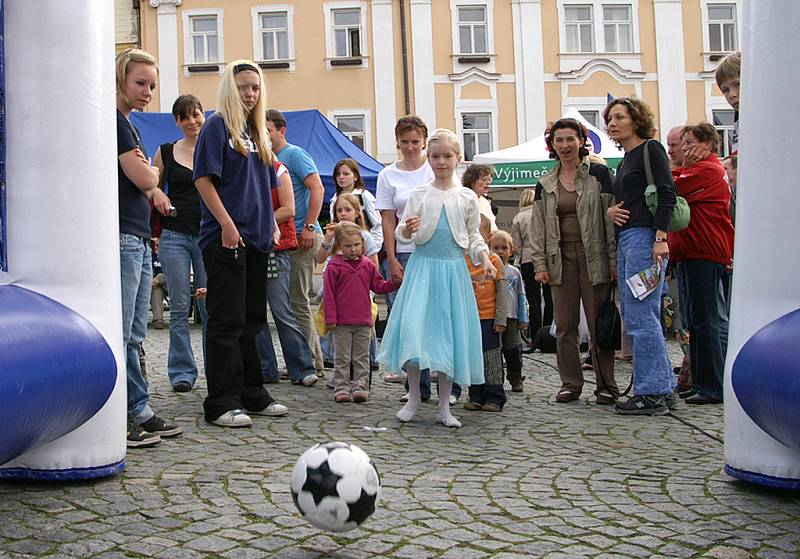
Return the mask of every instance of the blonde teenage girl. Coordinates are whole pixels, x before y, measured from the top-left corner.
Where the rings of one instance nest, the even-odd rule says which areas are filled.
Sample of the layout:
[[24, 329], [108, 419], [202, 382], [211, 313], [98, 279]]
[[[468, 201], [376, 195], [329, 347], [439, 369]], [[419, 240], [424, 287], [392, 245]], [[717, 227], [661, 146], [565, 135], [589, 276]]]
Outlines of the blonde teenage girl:
[[206, 371], [208, 392], [204, 407], [206, 421], [225, 427], [247, 427], [253, 423], [248, 413], [272, 416], [286, 415], [288, 408], [274, 401], [263, 384], [255, 337], [266, 322], [266, 282], [267, 254], [272, 248], [275, 227], [271, 191], [278, 183], [266, 128], [264, 82], [259, 68], [252, 61], [238, 60], [226, 66], [220, 81], [216, 113], [208, 119], [200, 134], [195, 151], [194, 181], [202, 199], [200, 241], [208, 279], [207, 310], [208, 314]]
[[[464, 258], [465, 250], [474, 263], [480, 262], [486, 275], [494, 277], [497, 271], [490, 261], [488, 248], [479, 232], [479, 213], [477, 199], [471, 191], [460, 186], [455, 171], [461, 156], [461, 148], [455, 133], [440, 128], [434, 132], [428, 141], [427, 157], [435, 177], [431, 183], [414, 188], [405, 206], [404, 218], [395, 229], [397, 240], [417, 246], [403, 274], [403, 283], [390, 314], [379, 357], [387, 369], [394, 371], [405, 370], [408, 376], [409, 392], [408, 401], [396, 416], [402, 422], [411, 421], [421, 403], [420, 371], [427, 368], [438, 373], [440, 394], [450, 394], [453, 381], [463, 385], [483, 384], [483, 362], [481, 348], [481, 330], [469, 273]], [[439, 397], [437, 420], [448, 427], [458, 427], [462, 424], [450, 412], [448, 397]]]

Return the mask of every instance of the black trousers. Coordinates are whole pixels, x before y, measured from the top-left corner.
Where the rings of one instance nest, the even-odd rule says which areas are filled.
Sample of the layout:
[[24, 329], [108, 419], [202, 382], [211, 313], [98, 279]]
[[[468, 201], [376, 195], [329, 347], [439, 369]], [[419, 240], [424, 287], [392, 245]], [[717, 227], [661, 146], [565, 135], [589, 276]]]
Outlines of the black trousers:
[[212, 421], [228, 411], [240, 408], [255, 411], [263, 409], [274, 401], [264, 387], [260, 365], [260, 358], [255, 345], [255, 338], [266, 322], [266, 280], [267, 254], [250, 248], [227, 249], [222, 247], [220, 241], [215, 241], [203, 250], [203, 257], [208, 279], [208, 290], [206, 304], [208, 315], [206, 346], [206, 372], [208, 395], [204, 402], [204, 412], [206, 421]]
[[[528, 335], [529, 339], [532, 340], [537, 331], [543, 326], [549, 326], [553, 321], [553, 302], [549, 285], [542, 285], [535, 281], [535, 277], [534, 268], [532, 263], [523, 263], [520, 268], [525, 288], [526, 297], [528, 301], [530, 318], [529, 322]], [[544, 296], [544, 312], [542, 312], [541, 299]]]

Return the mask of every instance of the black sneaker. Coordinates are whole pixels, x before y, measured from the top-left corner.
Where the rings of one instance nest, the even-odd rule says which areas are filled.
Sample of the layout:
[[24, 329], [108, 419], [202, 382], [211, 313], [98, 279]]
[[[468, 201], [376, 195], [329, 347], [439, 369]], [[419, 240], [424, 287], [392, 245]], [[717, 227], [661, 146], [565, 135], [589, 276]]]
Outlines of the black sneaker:
[[615, 410], [618, 414], [627, 415], [647, 415], [654, 416], [667, 414], [669, 410], [663, 396], [655, 396], [639, 395], [628, 398], [625, 402], [617, 402], [615, 406]]
[[130, 414], [128, 414], [127, 429], [127, 448], [139, 448], [153, 446], [159, 444], [161, 441], [161, 437], [157, 434], [145, 432], [139, 425], [137, 425]]
[[156, 415], [155, 415], [148, 420], [140, 425], [140, 427], [149, 433], [153, 433], [162, 437], [170, 437], [179, 435], [183, 433], [183, 428], [178, 425], [169, 423]]
[[173, 387], [173, 391], [180, 393], [184, 393], [192, 391], [192, 384], [187, 381], [177, 381]]
[[664, 400], [669, 410], [674, 410], [677, 405], [678, 401], [675, 393], [672, 392], [664, 396]]

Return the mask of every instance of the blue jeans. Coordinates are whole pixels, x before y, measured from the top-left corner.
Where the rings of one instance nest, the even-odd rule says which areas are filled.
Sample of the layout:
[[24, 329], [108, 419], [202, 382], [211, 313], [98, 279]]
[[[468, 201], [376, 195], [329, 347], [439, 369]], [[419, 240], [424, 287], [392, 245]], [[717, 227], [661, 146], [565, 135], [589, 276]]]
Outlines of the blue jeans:
[[690, 356], [692, 371], [693, 385], [702, 396], [720, 399], [723, 397], [723, 380], [728, 324], [722, 282], [723, 276], [728, 272], [722, 264], [706, 260], [687, 260], [682, 264], [687, 298], [686, 305], [690, 319]]
[[151, 253], [148, 240], [134, 235], [120, 233], [120, 255], [123, 344], [125, 349], [127, 384], [127, 403], [128, 411], [139, 424], [150, 419], [154, 414], [149, 405], [148, 385], [141, 371], [139, 360], [139, 346], [146, 336], [152, 277], [152, 266]]
[[[170, 297], [170, 315], [169, 328], [170, 342], [168, 356], [168, 377], [172, 386], [184, 380], [194, 386], [198, 376], [198, 370], [191, 344], [188, 319], [190, 306], [192, 302], [191, 294], [190, 269], [194, 272], [195, 288], [205, 288], [208, 284], [198, 235], [192, 235], [164, 229], [161, 235], [159, 245], [159, 258], [163, 268]], [[205, 300], [200, 299], [197, 306], [202, 324], [202, 343], [205, 363], [205, 351], [207, 316]]]
[[[310, 349], [292, 311], [289, 288], [291, 265], [289, 253], [285, 251], [275, 252], [278, 273], [278, 277], [266, 279], [268, 305], [271, 311], [281, 345], [283, 356], [291, 381], [298, 384], [305, 376], [316, 374], [313, 359]], [[260, 355], [262, 376], [266, 380], [278, 378], [277, 361], [269, 325], [265, 325], [256, 337], [256, 346]]]
[[665, 260], [662, 265], [661, 282], [654, 292], [641, 301], [634, 297], [625, 280], [653, 264], [652, 250], [655, 236], [654, 230], [644, 227], [635, 227], [619, 231], [617, 238], [617, 266], [622, 317], [631, 346], [633, 355], [633, 390], [635, 395], [666, 395], [674, 389], [676, 382], [669, 359], [661, 325], [661, 297], [664, 287], [664, 272], [668, 262]]

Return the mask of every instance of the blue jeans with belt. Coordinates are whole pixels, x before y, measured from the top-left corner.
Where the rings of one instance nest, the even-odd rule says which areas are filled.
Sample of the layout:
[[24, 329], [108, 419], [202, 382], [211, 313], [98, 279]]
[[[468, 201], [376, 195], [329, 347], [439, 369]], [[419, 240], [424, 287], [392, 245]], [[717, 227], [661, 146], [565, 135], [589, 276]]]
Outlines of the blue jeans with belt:
[[141, 371], [139, 359], [139, 346], [146, 336], [152, 277], [152, 260], [148, 239], [129, 234], [120, 234], [120, 257], [123, 343], [125, 351], [127, 383], [127, 403], [128, 411], [140, 425], [155, 415], [149, 405], [148, 384]]
[[[298, 384], [305, 376], [316, 374], [312, 354], [304, 336], [299, 327], [291, 307], [289, 283], [290, 279], [291, 264], [288, 251], [278, 251], [275, 253], [278, 277], [266, 279], [267, 301], [275, 323], [284, 359], [291, 381]], [[262, 376], [266, 380], [278, 378], [277, 359], [269, 326], [266, 323], [256, 338], [256, 345], [260, 356]]]
[[[198, 376], [198, 370], [191, 344], [189, 325], [189, 310], [192, 303], [191, 291], [190, 270], [193, 271], [195, 288], [206, 288], [207, 281], [202, 252], [199, 246], [199, 235], [192, 235], [175, 231], [164, 229], [160, 237], [158, 254], [165, 274], [170, 301], [169, 344], [167, 373], [172, 386], [184, 380], [194, 386]], [[206, 328], [207, 320], [206, 301], [199, 298], [197, 306], [202, 324], [202, 344], [205, 362]]]
[[634, 296], [626, 283], [626, 279], [653, 265], [652, 251], [655, 237], [655, 230], [644, 227], [634, 227], [617, 232], [617, 267], [622, 317], [633, 352], [633, 387], [634, 395], [661, 396], [669, 394], [676, 387], [676, 382], [669, 359], [661, 325], [661, 297], [664, 287], [664, 273], [668, 262], [665, 258], [662, 264], [660, 285], [642, 301]]

